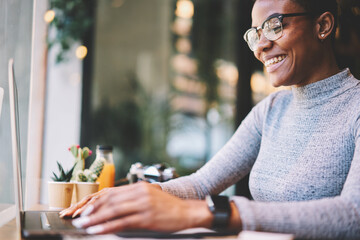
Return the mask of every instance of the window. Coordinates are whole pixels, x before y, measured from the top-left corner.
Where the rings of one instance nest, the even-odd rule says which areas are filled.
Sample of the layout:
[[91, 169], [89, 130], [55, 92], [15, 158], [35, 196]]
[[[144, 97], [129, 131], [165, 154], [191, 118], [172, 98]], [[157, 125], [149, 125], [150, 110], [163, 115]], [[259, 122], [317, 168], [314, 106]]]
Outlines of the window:
[[29, 98], [31, 63], [31, 45], [32, 17], [33, 1], [9, 0], [0, 1], [0, 86], [5, 90], [2, 113], [0, 120], [0, 184], [0, 225], [11, 219], [15, 215], [14, 208], [9, 208], [14, 202], [12, 165], [10, 125], [10, 115], [7, 77], [8, 69], [8, 59], [14, 58], [15, 72], [18, 89], [19, 101], [19, 118], [21, 141], [20, 139], [22, 162], [22, 175], [24, 178], [26, 166], [26, 156], [28, 121]]
[[[86, 2], [82, 12], [92, 11], [93, 15], [86, 19], [92, 22], [93, 34], [71, 43], [69, 50], [63, 53], [64, 61], [56, 62], [59, 45], [52, 47], [49, 52], [47, 66], [47, 83], [44, 140], [44, 162], [42, 174], [42, 202], [47, 203], [47, 181], [50, 177], [52, 170], [56, 170], [56, 160], [60, 160], [70, 168], [72, 157], [66, 150], [72, 144], [81, 143], [82, 147], [89, 146], [94, 152], [96, 144], [110, 144], [114, 146], [114, 159], [116, 167], [116, 180], [124, 179], [132, 163], [141, 162], [146, 165], [157, 163], [165, 163], [176, 168], [181, 175], [193, 172], [206, 162], [224, 144], [234, 131], [234, 119], [236, 87], [238, 73], [235, 61], [235, 43], [233, 30], [235, 26], [235, 0], [220, 1], [160, 0], [102, 0]], [[78, 59], [75, 53], [80, 45], [85, 45], [88, 55], [83, 59]], [[82, 22], [73, 22], [73, 27], [82, 31], [87, 26]], [[67, 6], [58, 4], [55, 12], [68, 12]], [[48, 34], [51, 39], [59, 29], [54, 29], [51, 23]], [[210, 87], [212, 92], [206, 95]], [[216, 81], [215, 85], [209, 81]]]

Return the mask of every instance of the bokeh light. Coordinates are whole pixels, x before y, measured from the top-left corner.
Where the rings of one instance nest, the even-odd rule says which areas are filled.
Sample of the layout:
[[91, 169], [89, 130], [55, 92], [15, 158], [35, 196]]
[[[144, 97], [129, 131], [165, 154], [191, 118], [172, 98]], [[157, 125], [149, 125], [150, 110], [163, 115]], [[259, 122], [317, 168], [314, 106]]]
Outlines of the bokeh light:
[[177, 51], [181, 53], [188, 54], [190, 53], [192, 49], [192, 45], [190, 40], [187, 38], [180, 38], [176, 41], [175, 46]]
[[220, 79], [228, 83], [230, 86], [235, 87], [238, 81], [238, 79], [239, 75], [238, 70], [234, 63], [223, 60], [217, 60], [215, 64], [216, 69], [216, 73], [219, 79]]
[[48, 23], [52, 22], [55, 17], [55, 11], [51, 10], [48, 10], [44, 15], [44, 21]]
[[88, 51], [86, 47], [82, 45], [83, 46], [79, 46], [76, 50], [76, 57], [80, 59], [82, 59], [86, 57], [87, 53], [87, 51]]
[[176, 5], [176, 8], [175, 15], [182, 18], [186, 18], [188, 19], [193, 17], [194, 13], [194, 6], [192, 2], [193, 1], [187, 0], [179, 0]]

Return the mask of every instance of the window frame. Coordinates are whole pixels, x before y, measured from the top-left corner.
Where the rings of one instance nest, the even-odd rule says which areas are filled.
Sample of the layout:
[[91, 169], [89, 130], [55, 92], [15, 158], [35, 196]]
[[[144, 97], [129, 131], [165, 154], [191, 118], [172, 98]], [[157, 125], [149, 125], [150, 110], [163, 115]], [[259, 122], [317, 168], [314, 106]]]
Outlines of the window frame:
[[33, 208], [36, 205], [40, 204], [41, 182], [42, 160], [43, 139], [44, 133], [45, 95], [46, 97], [46, 72], [47, 46], [46, 41], [47, 25], [43, 18], [44, 15], [48, 8], [48, 1], [40, 1], [34, 0], [33, 10], [32, 37], [31, 62], [30, 90], [29, 103], [28, 128], [28, 133], [26, 167], [26, 177], [25, 184], [24, 205], [26, 210]]

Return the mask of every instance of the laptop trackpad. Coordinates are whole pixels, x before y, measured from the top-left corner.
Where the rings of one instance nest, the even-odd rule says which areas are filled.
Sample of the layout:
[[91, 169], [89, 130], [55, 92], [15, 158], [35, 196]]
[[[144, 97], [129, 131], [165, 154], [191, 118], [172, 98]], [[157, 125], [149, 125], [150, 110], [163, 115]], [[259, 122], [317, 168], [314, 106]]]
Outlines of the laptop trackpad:
[[58, 230], [71, 229], [75, 229], [75, 228], [71, 223], [71, 219], [61, 219], [58, 214], [58, 212], [36, 211], [25, 211], [24, 214], [23, 219], [24, 229], [31, 230]]
[[41, 218], [42, 225], [43, 229], [61, 230], [70, 229], [75, 229], [75, 228], [71, 223], [71, 219], [64, 219], [60, 218], [58, 212], [41, 212], [40, 218]]

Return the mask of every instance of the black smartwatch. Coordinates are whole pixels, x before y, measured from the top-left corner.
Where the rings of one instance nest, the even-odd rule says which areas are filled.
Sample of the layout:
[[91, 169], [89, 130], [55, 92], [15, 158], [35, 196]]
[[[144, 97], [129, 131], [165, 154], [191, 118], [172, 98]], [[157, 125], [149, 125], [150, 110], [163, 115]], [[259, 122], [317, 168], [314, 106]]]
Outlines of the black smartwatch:
[[205, 197], [206, 201], [210, 210], [214, 217], [212, 228], [218, 230], [223, 230], [227, 228], [229, 223], [231, 213], [231, 209], [229, 201], [229, 198], [226, 196], [217, 196], [213, 195], [211, 196], [209, 195]]

